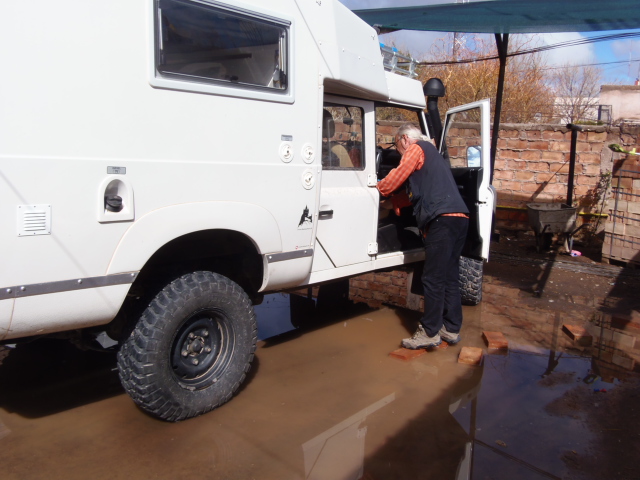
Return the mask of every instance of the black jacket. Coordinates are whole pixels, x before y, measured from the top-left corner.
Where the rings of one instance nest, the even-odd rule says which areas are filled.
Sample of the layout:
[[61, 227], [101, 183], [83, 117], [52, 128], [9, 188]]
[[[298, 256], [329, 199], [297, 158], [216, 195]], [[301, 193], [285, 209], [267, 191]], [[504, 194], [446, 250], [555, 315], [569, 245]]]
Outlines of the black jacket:
[[424, 141], [416, 142], [422, 148], [425, 158], [423, 166], [410, 175], [407, 184], [407, 193], [413, 205], [413, 211], [418, 226], [422, 231], [428, 223], [441, 214], [450, 213], [463, 213], [468, 214], [469, 212], [459, 192], [448, 163], [431, 143]]

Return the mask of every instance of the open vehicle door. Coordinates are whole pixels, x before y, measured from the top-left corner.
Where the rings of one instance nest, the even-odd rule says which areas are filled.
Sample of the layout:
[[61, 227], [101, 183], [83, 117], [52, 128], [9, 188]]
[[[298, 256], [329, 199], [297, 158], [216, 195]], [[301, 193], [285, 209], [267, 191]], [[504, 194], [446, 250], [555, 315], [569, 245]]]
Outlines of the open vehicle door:
[[454, 177], [470, 213], [469, 232], [463, 252], [463, 256], [480, 261], [488, 259], [493, 215], [495, 206], [495, 191], [490, 182], [491, 175], [490, 154], [490, 103], [489, 98], [454, 108], [447, 112], [440, 145], [441, 152], [450, 162]]
[[440, 143], [440, 152], [449, 160], [455, 180], [470, 213], [469, 227], [467, 238], [460, 261], [460, 280], [462, 303], [469, 305], [477, 305], [482, 298], [483, 261], [488, 260], [493, 216], [495, 209], [496, 193], [490, 182], [491, 175], [490, 154], [490, 101], [487, 99], [450, 109], [447, 113]]

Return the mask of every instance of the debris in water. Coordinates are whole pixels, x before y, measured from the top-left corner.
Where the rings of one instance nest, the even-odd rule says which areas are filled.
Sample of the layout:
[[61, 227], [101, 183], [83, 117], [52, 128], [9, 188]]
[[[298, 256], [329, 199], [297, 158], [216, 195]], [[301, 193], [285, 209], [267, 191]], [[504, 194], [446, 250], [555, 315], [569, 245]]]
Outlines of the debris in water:
[[496, 440], [496, 444], [502, 447], [507, 447], [507, 445], [504, 441], [500, 440]]

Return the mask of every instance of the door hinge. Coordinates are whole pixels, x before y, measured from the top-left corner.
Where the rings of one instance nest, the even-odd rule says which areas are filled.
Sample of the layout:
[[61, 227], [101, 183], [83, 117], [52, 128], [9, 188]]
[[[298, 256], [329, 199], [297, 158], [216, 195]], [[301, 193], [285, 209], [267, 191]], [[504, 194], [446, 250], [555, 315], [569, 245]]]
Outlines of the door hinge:
[[378, 251], [378, 242], [368, 243], [368, 253], [370, 256], [377, 255]]

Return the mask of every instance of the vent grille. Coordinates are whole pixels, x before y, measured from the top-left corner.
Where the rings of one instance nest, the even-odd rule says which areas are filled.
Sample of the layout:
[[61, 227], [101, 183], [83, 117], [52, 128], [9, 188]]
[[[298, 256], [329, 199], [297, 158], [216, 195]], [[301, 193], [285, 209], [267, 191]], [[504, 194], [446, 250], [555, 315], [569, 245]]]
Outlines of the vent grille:
[[17, 208], [17, 216], [18, 236], [50, 235], [51, 231], [51, 205], [19, 205]]

